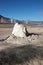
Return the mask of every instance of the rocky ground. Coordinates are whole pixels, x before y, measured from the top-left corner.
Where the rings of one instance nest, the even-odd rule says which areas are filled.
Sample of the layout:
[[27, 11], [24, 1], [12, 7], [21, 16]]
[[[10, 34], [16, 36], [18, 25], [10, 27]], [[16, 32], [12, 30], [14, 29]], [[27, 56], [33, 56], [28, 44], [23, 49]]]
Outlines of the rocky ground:
[[13, 28], [0, 28], [0, 65], [43, 65], [43, 27], [39, 27], [35, 26], [37, 27], [26, 26], [29, 33], [29, 35], [27, 37], [23, 38], [17, 37], [11, 34]]

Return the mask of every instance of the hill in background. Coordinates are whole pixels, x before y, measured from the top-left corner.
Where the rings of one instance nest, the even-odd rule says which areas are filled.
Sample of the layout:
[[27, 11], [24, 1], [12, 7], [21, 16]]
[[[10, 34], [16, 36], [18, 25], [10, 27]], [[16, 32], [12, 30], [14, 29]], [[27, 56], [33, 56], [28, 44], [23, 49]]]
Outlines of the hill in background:
[[43, 24], [43, 21], [36, 21], [24, 20], [18, 20], [6, 17], [5, 17], [1, 15], [0, 16], [0, 23], [15, 23], [16, 22], [21, 23], [32, 24]]

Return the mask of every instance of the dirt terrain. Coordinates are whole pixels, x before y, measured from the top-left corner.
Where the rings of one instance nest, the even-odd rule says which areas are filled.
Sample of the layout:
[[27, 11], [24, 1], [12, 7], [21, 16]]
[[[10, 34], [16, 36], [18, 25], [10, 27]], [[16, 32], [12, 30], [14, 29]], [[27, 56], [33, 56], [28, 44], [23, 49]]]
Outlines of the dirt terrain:
[[[14, 37], [13, 40], [10, 40], [9, 43], [6, 42], [7, 39], [10, 37], [13, 29], [13, 25], [12, 26], [10, 24], [11, 28], [10, 27], [8, 27], [8, 25], [5, 26], [5, 25], [2, 25], [0, 26], [0, 65], [43, 65], [43, 27], [33, 26], [30, 25], [28, 26], [26, 24], [27, 29], [29, 33], [29, 36], [26, 39], [23, 38], [23, 39], [22, 38], [20, 39], [20, 38], [17, 38], [15, 37], [15, 42], [14, 42]], [[17, 43], [15, 43], [16, 41], [18, 41], [18, 44]], [[22, 41], [22, 44], [21, 44]], [[7, 28], [6, 27], [7, 26]], [[29, 39], [27, 40], [27, 39]], [[4, 26], [4, 27], [3, 26]], [[19, 40], [19, 41], [18, 41]], [[13, 42], [12, 41], [13, 41]], [[15, 44], [14, 43], [15, 43]]]

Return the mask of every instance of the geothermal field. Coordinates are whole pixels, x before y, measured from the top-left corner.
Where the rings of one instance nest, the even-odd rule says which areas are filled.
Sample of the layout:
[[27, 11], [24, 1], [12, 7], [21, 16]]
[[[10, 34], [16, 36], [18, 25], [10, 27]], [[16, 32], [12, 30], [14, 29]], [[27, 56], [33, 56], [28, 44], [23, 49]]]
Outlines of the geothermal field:
[[0, 24], [0, 65], [43, 65], [43, 26], [41, 26], [33, 24], [21, 24], [15, 23], [17, 24]]

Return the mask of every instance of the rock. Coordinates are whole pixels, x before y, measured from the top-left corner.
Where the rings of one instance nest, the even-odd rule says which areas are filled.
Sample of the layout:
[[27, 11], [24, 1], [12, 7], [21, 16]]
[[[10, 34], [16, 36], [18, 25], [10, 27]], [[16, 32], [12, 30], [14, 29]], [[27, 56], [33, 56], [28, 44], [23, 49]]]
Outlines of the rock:
[[38, 35], [32, 35], [31, 38], [31, 40], [35, 40], [38, 39]]
[[14, 26], [12, 33], [8, 39], [6, 41], [7, 43], [11, 43], [17, 45], [25, 45], [33, 43], [32, 42], [33, 40], [33, 42], [38, 39], [38, 35], [36, 34], [35, 36], [33, 32], [33, 35], [32, 33], [28, 33], [27, 28], [25, 27], [21, 24], [16, 23]]
[[8, 43], [21, 44], [28, 44], [28, 39], [25, 38], [28, 36], [26, 36], [28, 32], [26, 27], [25, 27], [21, 24], [16, 23], [14, 26], [12, 33], [8, 39], [5, 41]]
[[21, 24], [16, 23], [14, 26], [12, 33], [14, 35], [18, 37], [25, 37], [26, 35], [26, 31], [25, 27]]

